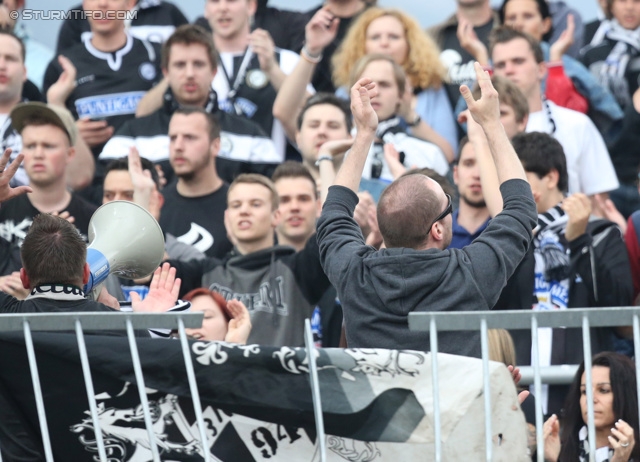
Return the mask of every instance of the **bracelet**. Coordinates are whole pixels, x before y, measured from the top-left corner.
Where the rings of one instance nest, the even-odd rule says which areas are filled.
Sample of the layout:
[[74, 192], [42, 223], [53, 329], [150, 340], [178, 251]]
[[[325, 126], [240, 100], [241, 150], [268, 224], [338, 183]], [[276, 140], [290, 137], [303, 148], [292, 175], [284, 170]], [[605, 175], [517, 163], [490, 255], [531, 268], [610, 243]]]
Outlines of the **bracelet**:
[[329, 155], [321, 155], [317, 160], [315, 163], [315, 166], [319, 166], [322, 161], [333, 161], [333, 157]]
[[301, 51], [300, 55], [303, 59], [312, 64], [317, 64], [321, 61], [323, 57], [322, 52], [318, 55], [314, 56], [309, 53], [305, 44], [302, 48]]
[[418, 114], [416, 114], [416, 116], [413, 121], [407, 124], [410, 127], [415, 127], [419, 125], [422, 120], [420, 115]]

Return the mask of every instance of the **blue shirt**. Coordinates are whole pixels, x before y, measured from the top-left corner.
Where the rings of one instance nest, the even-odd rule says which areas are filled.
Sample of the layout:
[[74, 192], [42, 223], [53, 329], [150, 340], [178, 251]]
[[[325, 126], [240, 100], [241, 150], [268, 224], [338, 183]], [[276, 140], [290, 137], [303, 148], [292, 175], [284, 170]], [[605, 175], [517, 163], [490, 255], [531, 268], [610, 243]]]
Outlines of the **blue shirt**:
[[490, 218], [472, 234], [467, 230], [458, 224], [458, 218], [459, 210], [455, 210], [452, 214], [452, 239], [449, 248], [456, 248], [460, 249], [470, 244], [474, 240], [486, 229], [488, 224], [489, 224]]

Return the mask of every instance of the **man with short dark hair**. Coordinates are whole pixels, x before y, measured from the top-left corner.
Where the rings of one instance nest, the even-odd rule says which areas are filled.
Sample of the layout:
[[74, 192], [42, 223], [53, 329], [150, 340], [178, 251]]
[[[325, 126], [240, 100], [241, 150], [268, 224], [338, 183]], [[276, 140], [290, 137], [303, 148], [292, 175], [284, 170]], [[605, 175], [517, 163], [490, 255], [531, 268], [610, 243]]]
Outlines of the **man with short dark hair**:
[[[577, 193], [566, 196], [569, 183], [565, 155], [559, 142], [547, 134], [535, 132], [517, 135], [513, 140], [514, 147], [523, 165], [537, 205], [538, 221], [533, 240], [535, 264], [534, 310], [555, 310], [590, 307], [629, 306], [633, 304], [633, 289], [628, 256], [621, 232], [614, 223], [591, 216], [591, 203], [585, 194]], [[582, 338], [581, 329], [539, 329], [540, 366], [560, 364], [579, 364], [583, 359]], [[543, 395], [535, 398], [542, 400], [545, 415], [560, 412], [567, 386], [544, 387]], [[591, 329], [592, 354], [613, 349], [612, 328]], [[530, 364], [531, 342], [529, 330], [514, 337], [520, 364]], [[626, 329], [620, 328], [616, 330], [623, 336]]]
[[293, 161], [287, 161], [279, 166], [274, 173], [272, 179], [279, 197], [279, 207], [280, 216], [276, 231], [279, 245], [288, 245], [299, 251], [303, 249], [307, 241], [315, 232], [316, 221], [320, 213], [321, 205], [315, 180], [309, 171], [303, 164]]
[[[352, 140], [351, 134], [352, 126], [351, 113], [347, 102], [333, 94], [323, 93], [318, 93], [308, 98], [297, 117], [295, 138], [297, 146], [302, 158], [302, 162], [309, 171], [318, 184], [321, 176], [319, 165], [316, 164], [322, 156], [321, 162], [327, 160], [331, 161], [335, 170], [337, 170], [342, 161], [342, 155], [349, 147]], [[322, 146], [329, 142], [339, 142], [344, 141], [341, 151], [337, 154], [322, 152]]]
[[196, 106], [217, 117], [220, 131], [220, 147], [216, 160], [216, 170], [222, 179], [230, 183], [237, 174], [244, 172], [256, 172], [270, 175], [276, 167], [279, 157], [272, 142], [258, 125], [248, 119], [219, 110], [217, 93], [211, 89], [211, 83], [217, 72], [217, 53], [210, 34], [195, 25], [185, 25], [178, 28], [164, 44], [162, 50], [162, 71], [169, 86], [164, 93], [161, 108], [148, 115], [128, 121], [108, 142], [100, 155], [101, 162], [128, 155], [130, 147], [135, 146], [142, 156], [163, 167], [168, 182], [173, 179], [173, 171], [169, 163], [170, 152], [168, 131], [170, 118], [178, 108], [185, 106]]
[[[0, 312], [6, 313], [15, 312], [112, 311], [119, 308], [114, 299], [106, 294], [101, 294], [100, 300], [105, 300], [109, 305], [96, 301], [87, 300], [82, 287], [90, 280], [90, 267], [86, 260], [86, 244], [72, 224], [62, 218], [43, 213], [36, 216], [21, 249], [21, 255], [24, 267], [20, 270], [20, 277], [24, 288], [31, 291], [26, 300], [20, 301], [5, 293], [0, 291]], [[154, 294], [145, 301], [136, 298], [133, 303], [134, 311], [154, 311], [159, 312], [174, 306], [179, 283], [172, 274], [167, 264], [155, 272], [154, 277], [159, 277], [162, 283], [153, 289]]]
[[542, 132], [550, 134], [559, 141], [566, 156], [570, 193], [582, 192], [590, 196], [600, 195], [616, 189], [619, 185], [608, 151], [602, 137], [593, 123], [586, 115], [557, 105], [542, 96], [541, 83], [546, 73], [546, 67], [540, 46], [535, 39], [524, 33], [505, 27], [495, 30], [492, 36], [490, 50], [495, 75], [504, 77], [515, 83], [527, 99], [530, 111], [526, 129], [527, 132]]
[[[351, 105], [357, 131], [356, 139], [331, 188], [318, 223], [318, 237], [322, 266], [337, 291], [343, 307], [347, 340], [349, 347], [429, 350], [429, 336], [422, 332], [409, 332], [407, 314], [414, 311], [487, 310], [494, 306], [504, 286], [527, 251], [536, 221], [535, 205], [523, 169], [500, 122], [498, 96], [486, 72], [476, 63], [476, 72], [483, 96], [475, 101], [468, 87], [462, 85], [461, 90], [473, 117], [482, 127], [489, 141], [507, 212], [497, 215], [478, 238], [470, 245], [462, 249], [446, 249], [451, 240], [451, 200], [436, 182], [421, 174], [411, 174], [399, 178], [383, 192], [378, 205], [378, 223], [386, 248], [377, 251], [366, 245], [359, 227], [352, 217], [357, 200], [358, 183], [379, 122], [370, 101], [377, 93], [376, 85], [368, 78], [362, 78], [351, 88]], [[439, 333], [439, 351], [479, 357], [479, 332]]]
[[164, 232], [173, 235], [179, 241], [192, 246], [199, 251], [211, 257], [222, 258], [232, 247], [227, 237], [224, 222], [228, 185], [218, 176], [215, 164], [220, 147], [220, 128], [215, 118], [201, 107], [185, 108], [177, 109], [171, 118], [168, 131], [169, 137], [170, 162], [178, 180], [163, 189], [164, 202], [163, 212], [160, 216], [159, 222]]
[[253, 327], [248, 342], [277, 346], [302, 346], [304, 342], [304, 319], [311, 317], [316, 305], [330, 285], [320, 265], [318, 245], [314, 235], [309, 238], [302, 250], [298, 251], [288, 245], [274, 245], [274, 231], [280, 219], [278, 191], [270, 179], [259, 174], [242, 174], [230, 185], [227, 194], [227, 209], [224, 216], [227, 230], [236, 247], [222, 259], [208, 258], [201, 261], [184, 262], [172, 261], [182, 282], [182, 293], [203, 286], [219, 292], [227, 299], [239, 299], [246, 305], [250, 313]]

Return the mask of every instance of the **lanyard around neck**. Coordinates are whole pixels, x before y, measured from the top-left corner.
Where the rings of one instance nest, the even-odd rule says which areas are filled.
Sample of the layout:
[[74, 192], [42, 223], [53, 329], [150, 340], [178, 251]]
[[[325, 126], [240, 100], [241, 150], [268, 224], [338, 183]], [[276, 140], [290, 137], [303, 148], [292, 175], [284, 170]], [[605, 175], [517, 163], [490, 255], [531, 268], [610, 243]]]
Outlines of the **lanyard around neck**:
[[[227, 95], [227, 99], [234, 101], [243, 82], [249, 65], [253, 56], [253, 53], [248, 46], [243, 55], [242, 61], [235, 78], [232, 83], [231, 77], [224, 65], [224, 62], [220, 59], [222, 69], [229, 86], [229, 91]], [[233, 71], [233, 58], [232, 60], [232, 73]]]

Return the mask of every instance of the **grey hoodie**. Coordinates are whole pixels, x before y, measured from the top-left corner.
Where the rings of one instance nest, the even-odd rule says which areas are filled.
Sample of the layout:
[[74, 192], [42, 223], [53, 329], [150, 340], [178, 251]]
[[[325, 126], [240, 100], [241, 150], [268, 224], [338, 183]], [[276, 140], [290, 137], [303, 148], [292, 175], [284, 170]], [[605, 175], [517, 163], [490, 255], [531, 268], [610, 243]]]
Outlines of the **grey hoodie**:
[[[399, 248], [377, 250], [366, 245], [359, 227], [352, 216], [359, 198], [350, 190], [340, 186], [331, 187], [317, 226], [317, 233], [322, 267], [336, 289], [343, 308], [348, 346], [355, 348], [375, 348], [429, 350], [429, 335], [425, 332], [408, 331], [408, 313], [414, 311], [459, 311], [488, 310], [495, 305], [502, 289], [527, 251], [532, 239], [532, 230], [537, 224], [537, 212], [529, 184], [522, 180], [509, 180], [500, 187], [504, 202], [504, 210], [493, 219], [482, 234], [470, 245], [462, 249], [437, 249], [419, 250]], [[443, 332], [438, 335], [440, 352], [476, 357], [480, 357], [480, 332]]]

